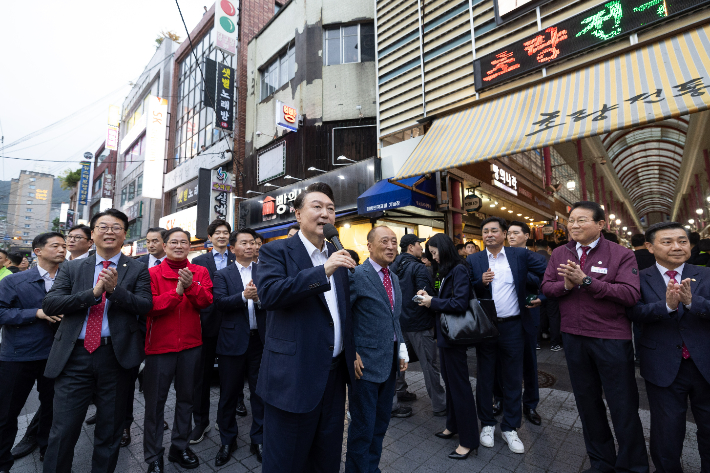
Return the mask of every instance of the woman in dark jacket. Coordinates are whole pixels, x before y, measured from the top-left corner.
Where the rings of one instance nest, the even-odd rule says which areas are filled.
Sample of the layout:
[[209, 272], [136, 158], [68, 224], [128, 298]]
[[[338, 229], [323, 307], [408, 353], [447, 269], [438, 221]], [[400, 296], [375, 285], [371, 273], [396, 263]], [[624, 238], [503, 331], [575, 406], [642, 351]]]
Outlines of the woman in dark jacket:
[[472, 451], [476, 456], [480, 442], [475, 400], [469, 378], [466, 351], [466, 346], [448, 344], [441, 334], [440, 316], [442, 312], [454, 314], [459, 313], [464, 314], [468, 306], [471, 291], [468, 267], [464, 260], [460, 257], [451, 239], [443, 234], [437, 234], [426, 243], [426, 256], [432, 263], [435, 275], [437, 272], [443, 278], [438, 297], [432, 297], [424, 290], [417, 292], [422, 298], [420, 304], [431, 308], [436, 314], [437, 345], [440, 349], [441, 371], [446, 387], [447, 416], [446, 429], [434, 435], [447, 440], [457, 434], [459, 435], [459, 445], [448, 457], [454, 459], [466, 459]]

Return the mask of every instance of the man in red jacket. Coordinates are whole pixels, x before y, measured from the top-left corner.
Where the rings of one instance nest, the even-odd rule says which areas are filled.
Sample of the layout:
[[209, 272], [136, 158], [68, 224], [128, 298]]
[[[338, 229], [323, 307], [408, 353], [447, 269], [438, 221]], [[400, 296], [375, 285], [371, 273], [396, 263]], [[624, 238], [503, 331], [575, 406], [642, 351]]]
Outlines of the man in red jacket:
[[144, 372], [145, 419], [144, 428], [144, 457], [149, 466], [148, 472], [160, 473], [164, 472], [163, 461], [163, 431], [164, 409], [171, 383], [175, 380], [176, 401], [171, 443], [168, 459], [187, 469], [198, 468], [199, 458], [188, 448], [188, 435], [190, 434], [194, 387], [201, 355], [202, 338], [201, 333], [200, 310], [210, 306], [213, 300], [211, 279], [206, 268], [191, 264], [187, 260], [190, 247], [190, 233], [178, 227], [165, 231], [164, 244], [167, 257], [161, 265], [150, 268], [153, 309], [147, 314], [147, 329], [145, 345], [146, 358]]
[[[605, 239], [600, 233], [605, 224], [605, 212], [598, 203], [582, 201], [572, 205], [568, 226], [572, 241], [555, 249], [549, 261], [541, 289], [546, 296], [558, 299], [564, 348], [573, 390], [591, 466], [585, 473], [602, 473], [623, 472], [648, 473], [649, 467], [642, 426], [638, 413], [639, 397], [635, 374], [630, 320], [626, 316], [626, 308], [634, 306], [640, 297], [640, 283], [635, 256], [631, 250]], [[617, 453], [601, 391], [605, 394], [619, 446]]]

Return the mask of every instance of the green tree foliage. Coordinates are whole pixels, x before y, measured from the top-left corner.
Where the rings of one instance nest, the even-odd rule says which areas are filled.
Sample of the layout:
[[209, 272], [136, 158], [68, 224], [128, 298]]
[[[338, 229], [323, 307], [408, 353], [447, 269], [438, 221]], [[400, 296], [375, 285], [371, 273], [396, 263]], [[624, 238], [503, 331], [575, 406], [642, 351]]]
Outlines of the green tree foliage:
[[81, 178], [81, 168], [74, 171], [67, 169], [59, 176], [61, 188], [65, 190], [70, 190], [74, 188], [79, 182]]

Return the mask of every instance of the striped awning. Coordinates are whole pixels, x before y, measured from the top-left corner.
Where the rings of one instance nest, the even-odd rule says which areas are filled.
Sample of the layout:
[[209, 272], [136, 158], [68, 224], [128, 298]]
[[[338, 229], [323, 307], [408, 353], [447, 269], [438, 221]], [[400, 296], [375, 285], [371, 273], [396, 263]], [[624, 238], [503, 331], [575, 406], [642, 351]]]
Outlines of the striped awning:
[[710, 25], [705, 25], [593, 65], [481, 103], [470, 108], [435, 120], [430, 129], [397, 173], [398, 179], [447, 169], [483, 160], [491, 159], [652, 122], [678, 117], [710, 108]]

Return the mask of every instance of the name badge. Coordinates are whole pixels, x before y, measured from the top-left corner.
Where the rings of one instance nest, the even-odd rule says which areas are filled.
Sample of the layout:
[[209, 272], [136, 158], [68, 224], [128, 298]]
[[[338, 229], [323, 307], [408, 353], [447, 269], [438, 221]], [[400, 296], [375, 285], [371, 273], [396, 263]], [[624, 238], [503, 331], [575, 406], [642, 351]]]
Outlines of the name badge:
[[591, 268], [591, 272], [603, 274], [607, 274], [607, 268], [604, 268], [592, 266]]

